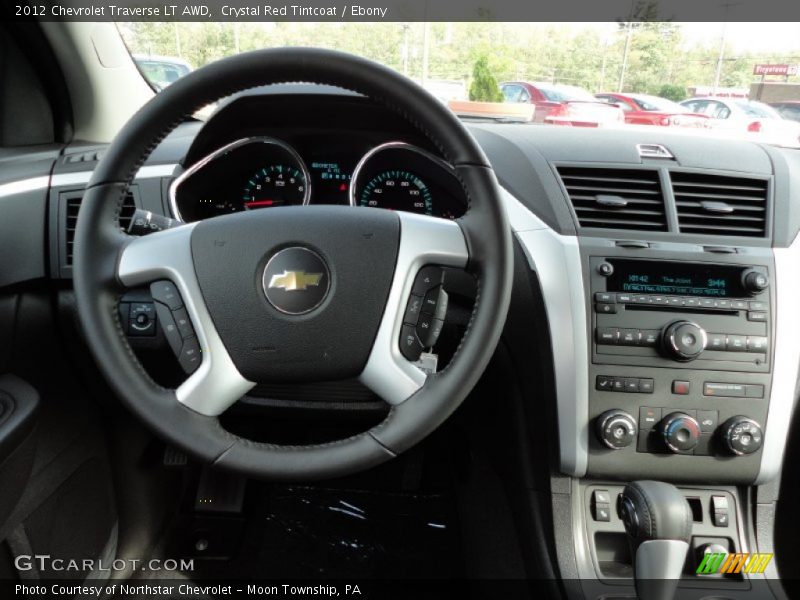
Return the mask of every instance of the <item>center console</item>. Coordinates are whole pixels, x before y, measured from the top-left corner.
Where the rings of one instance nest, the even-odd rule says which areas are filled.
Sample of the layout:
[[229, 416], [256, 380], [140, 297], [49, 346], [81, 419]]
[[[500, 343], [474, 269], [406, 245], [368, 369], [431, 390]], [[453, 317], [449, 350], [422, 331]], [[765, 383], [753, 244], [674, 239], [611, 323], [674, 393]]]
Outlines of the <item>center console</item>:
[[741, 256], [735, 253], [650, 259], [616, 247], [602, 254], [588, 253], [587, 320], [590, 327], [589, 402], [590, 437], [588, 475], [626, 479], [647, 478], [692, 482], [752, 483], [757, 476], [766, 432], [773, 352], [773, 297], [770, 286], [772, 269], [769, 257]]

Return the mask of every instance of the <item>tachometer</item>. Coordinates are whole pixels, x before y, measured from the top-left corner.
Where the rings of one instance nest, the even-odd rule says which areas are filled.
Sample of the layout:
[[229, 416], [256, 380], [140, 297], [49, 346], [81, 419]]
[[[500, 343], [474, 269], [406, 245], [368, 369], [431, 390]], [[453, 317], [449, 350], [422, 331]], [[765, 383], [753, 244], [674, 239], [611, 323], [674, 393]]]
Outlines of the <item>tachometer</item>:
[[273, 164], [260, 169], [248, 179], [243, 192], [242, 205], [245, 210], [249, 210], [276, 206], [297, 205], [305, 203], [307, 183], [305, 175], [297, 167], [281, 164]]
[[388, 170], [380, 173], [369, 180], [360, 192], [359, 205], [412, 212], [429, 215], [433, 215], [433, 201], [430, 189], [421, 178], [405, 170]]

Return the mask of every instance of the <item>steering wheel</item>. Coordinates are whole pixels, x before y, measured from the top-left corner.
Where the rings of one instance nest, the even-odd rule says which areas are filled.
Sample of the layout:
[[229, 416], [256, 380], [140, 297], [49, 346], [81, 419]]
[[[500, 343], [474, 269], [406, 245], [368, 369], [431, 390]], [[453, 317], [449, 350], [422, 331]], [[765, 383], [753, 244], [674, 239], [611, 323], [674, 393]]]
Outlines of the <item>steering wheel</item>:
[[[411, 81], [379, 64], [343, 53], [306, 48], [261, 50], [224, 59], [191, 73], [157, 94], [122, 128], [94, 172], [83, 197], [75, 234], [74, 285], [83, 332], [102, 372], [124, 403], [160, 436], [206, 462], [261, 478], [304, 480], [338, 476], [369, 468], [397, 456], [436, 429], [462, 402], [482, 374], [498, 342], [509, 304], [512, 267], [511, 235], [496, 180], [485, 155], [457, 118], [439, 101]], [[260, 85], [307, 81], [356, 91], [396, 112], [432, 142], [453, 167], [469, 202], [465, 215], [456, 221], [380, 209], [314, 205], [235, 213], [136, 238], [123, 233], [116, 223], [127, 188], [152, 149], [189, 114], [223, 97]], [[254, 442], [224, 430], [217, 417], [258, 383], [346, 379], [356, 377], [391, 406], [384, 420], [370, 430], [325, 444], [292, 446]], [[426, 265], [462, 268], [476, 276], [478, 291], [471, 319], [456, 353], [444, 371], [428, 374], [403, 356], [400, 347], [405, 308], [419, 271]], [[157, 385], [144, 370], [128, 344], [120, 322], [118, 303], [126, 289], [159, 281], [173, 300], [185, 307], [197, 340], [199, 366], [174, 390]], [[276, 292], [274, 282], [290, 282]], [[309, 283], [297, 286], [297, 276]]]

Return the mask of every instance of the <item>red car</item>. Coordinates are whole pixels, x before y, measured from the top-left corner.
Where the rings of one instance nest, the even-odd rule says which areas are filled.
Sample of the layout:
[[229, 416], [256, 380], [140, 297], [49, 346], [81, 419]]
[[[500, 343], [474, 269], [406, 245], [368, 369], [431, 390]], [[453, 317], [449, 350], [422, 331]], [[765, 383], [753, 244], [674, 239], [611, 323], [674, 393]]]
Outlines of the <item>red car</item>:
[[515, 81], [501, 83], [500, 87], [503, 93], [505, 102], [535, 104], [535, 109], [532, 122], [560, 125], [591, 127], [604, 127], [624, 124], [624, 117], [620, 108], [597, 100], [590, 92], [578, 87], [560, 84]]
[[708, 127], [708, 116], [692, 113], [678, 103], [659, 97], [643, 94], [601, 93], [594, 96], [599, 100], [620, 107], [623, 111], [626, 124], [665, 126]]

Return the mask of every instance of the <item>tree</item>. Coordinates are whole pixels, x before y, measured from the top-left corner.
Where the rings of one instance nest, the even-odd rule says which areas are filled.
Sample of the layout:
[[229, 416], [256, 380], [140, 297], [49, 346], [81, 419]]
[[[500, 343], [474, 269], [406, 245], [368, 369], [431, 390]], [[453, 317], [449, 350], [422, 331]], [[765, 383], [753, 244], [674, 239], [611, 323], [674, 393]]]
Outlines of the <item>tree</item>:
[[469, 90], [469, 99], [473, 101], [492, 102], [500, 102], [504, 99], [496, 79], [492, 73], [486, 56], [482, 56], [476, 61], [473, 69], [472, 80]]
[[680, 85], [670, 84], [663, 84], [658, 90], [657, 95], [675, 102], [679, 102], [687, 98], [686, 88]]

